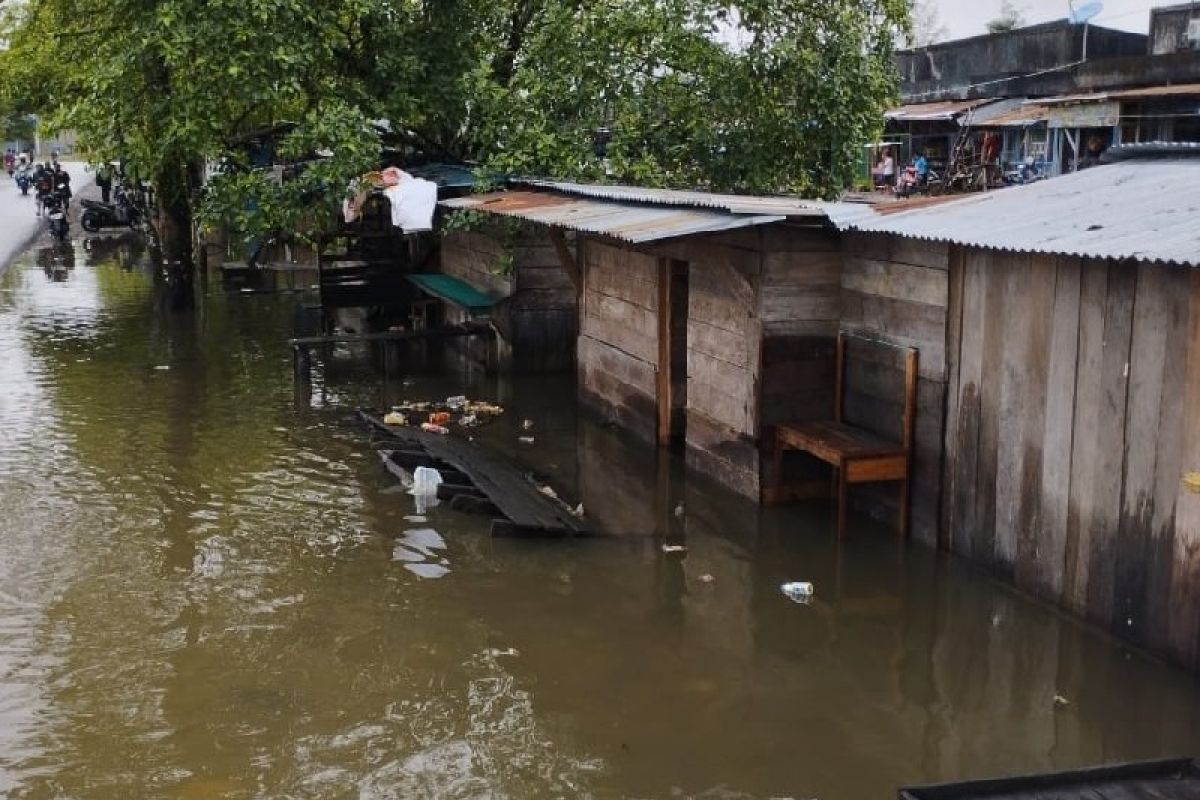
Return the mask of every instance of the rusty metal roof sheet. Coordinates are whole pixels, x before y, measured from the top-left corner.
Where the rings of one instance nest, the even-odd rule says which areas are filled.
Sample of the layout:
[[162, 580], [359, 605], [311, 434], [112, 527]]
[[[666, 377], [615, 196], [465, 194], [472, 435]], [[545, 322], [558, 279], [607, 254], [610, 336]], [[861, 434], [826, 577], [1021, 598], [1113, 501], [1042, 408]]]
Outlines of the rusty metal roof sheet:
[[973, 114], [970, 121], [972, 125], [982, 127], [1023, 127], [1046, 121], [1048, 117], [1048, 109], [1042, 105], [1023, 100], [1014, 100], [1001, 103], [981, 109]]
[[467, 209], [517, 217], [552, 227], [576, 230], [612, 237], [635, 244], [639, 244], [697, 234], [710, 233], [778, 222], [787, 219], [787, 215], [771, 214], [735, 214], [724, 211], [674, 206], [638, 204], [631, 202], [619, 202], [534, 191], [507, 191], [442, 201], [441, 206], [457, 209]]
[[885, 113], [885, 119], [899, 121], [952, 121], [971, 110], [993, 101], [976, 99], [971, 100], [945, 101], [904, 105], [890, 110]]
[[1148, 87], [1143, 88], [1114, 91], [1108, 93], [1112, 99], [1135, 99], [1178, 96], [1200, 96], [1200, 83], [1192, 83], [1190, 84], [1182, 84]]
[[889, 233], [905, 237], [1017, 252], [1057, 254], [1096, 258], [1131, 259], [1193, 267], [1200, 266], [1200, 192], [1200, 158], [1174, 158], [1152, 161], [1127, 161], [1094, 168], [1048, 180], [974, 196], [951, 203], [884, 216], [865, 217], [847, 226], [854, 230]]

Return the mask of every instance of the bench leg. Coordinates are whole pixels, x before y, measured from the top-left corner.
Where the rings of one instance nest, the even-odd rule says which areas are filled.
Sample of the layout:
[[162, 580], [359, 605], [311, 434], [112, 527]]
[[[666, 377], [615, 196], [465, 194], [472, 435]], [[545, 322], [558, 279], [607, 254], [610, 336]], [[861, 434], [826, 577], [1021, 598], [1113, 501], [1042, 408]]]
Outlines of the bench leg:
[[772, 494], [771, 501], [776, 503], [780, 501], [780, 494], [783, 484], [782, 468], [783, 460], [783, 447], [777, 428], [774, 439], [774, 447], [772, 459]]
[[839, 539], [844, 539], [846, 535], [847, 495], [848, 489], [846, 468], [837, 470], [837, 535]]

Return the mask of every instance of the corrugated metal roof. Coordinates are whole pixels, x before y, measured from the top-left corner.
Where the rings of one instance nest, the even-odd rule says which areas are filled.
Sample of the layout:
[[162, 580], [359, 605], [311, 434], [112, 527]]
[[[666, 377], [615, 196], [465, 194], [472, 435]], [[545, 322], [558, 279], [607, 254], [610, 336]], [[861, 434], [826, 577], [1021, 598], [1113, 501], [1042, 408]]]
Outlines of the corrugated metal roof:
[[441, 205], [448, 208], [476, 210], [517, 217], [552, 227], [583, 231], [612, 237], [635, 244], [640, 244], [691, 235], [716, 232], [779, 222], [788, 218], [782, 215], [734, 214], [721, 211], [639, 204], [578, 197], [569, 197], [548, 192], [508, 191], [443, 201]]
[[1025, 102], [1046, 105], [1055, 105], [1098, 102], [1117, 100], [1131, 100], [1163, 97], [1188, 96], [1200, 96], [1200, 83], [1164, 85], [1131, 89], [1112, 90], [1108, 91], [1037, 99]]
[[885, 119], [899, 121], [948, 121], [957, 119], [960, 115], [993, 101], [976, 99], [972, 100], [946, 101], [904, 105], [890, 110], [885, 113]]
[[582, 197], [655, 205], [661, 205], [723, 210], [735, 214], [767, 214], [797, 217], [825, 217], [824, 203], [790, 196], [756, 196], [720, 194], [696, 191], [647, 188], [623, 185], [584, 184], [536, 179], [522, 179], [515, 182], [520, 184]]
[[1011, 251], [1121, 259], [1126, 258], [1188, 266], [1200, 266], [1200, 192], [1200, 159], [1176, 158], [1152, 161], [1129, 161], [1103, 166], [1028, 185], [977, 195], [953, 203], [880, 217], [861, 219], [847, 227], [855, 230], [890, 233], [906, 237]]

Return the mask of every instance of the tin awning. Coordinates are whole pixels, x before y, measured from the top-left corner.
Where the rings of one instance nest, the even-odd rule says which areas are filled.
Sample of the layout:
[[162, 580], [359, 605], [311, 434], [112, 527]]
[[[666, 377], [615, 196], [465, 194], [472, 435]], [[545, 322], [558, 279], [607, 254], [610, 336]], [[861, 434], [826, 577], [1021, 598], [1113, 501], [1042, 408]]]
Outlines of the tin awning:
[[473, 196], [444, 201], [440, 204], [446, 208], [471, 210], [520, 218], [555, 228], [580, 231], [611, 237], [635, 244], [639, 244], [699, 234], [711, 233], [785, 221], [787, 216], [775, 214], [734, 214], [718, 210], [612, 201], [547, 192], [517, 190]]
[[962, 115], [992, 101], [976, 99], [974, 100], [945, 101], [904, 105], [890, 110], [885, 113], [885, 118], [892, 121], [904, 121], [908, 122], [923, 121], [954, 121]]

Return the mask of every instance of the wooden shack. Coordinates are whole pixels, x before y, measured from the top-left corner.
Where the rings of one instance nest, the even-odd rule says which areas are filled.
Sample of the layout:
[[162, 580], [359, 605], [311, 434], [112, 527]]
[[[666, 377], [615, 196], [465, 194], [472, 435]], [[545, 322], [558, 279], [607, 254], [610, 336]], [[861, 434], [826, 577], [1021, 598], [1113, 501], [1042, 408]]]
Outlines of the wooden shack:
[[[581, 402], [647, 441], [684, 447], [688, 463], [739, 493], [758, 500], [762, 486], [764, 436], [779, 420], [828, 416], [832, 399], [832, 349], [839, 318], [841, 260], [838, 235], [822, 205], [789, 199], [749, 198], [611, 187], [547, 184], [528, 189], [449, 201], [447, 205], [519, 217], [548, 228], [565, 275], [574, 275], [579, 296], [578, 375]], [[563, 230], [574, 233], [569, 243]]]
[[[881, 332], [905, 341], [923, 341], [922, 378], [930, 405], [944, 388], [940, 509], [930, 508], [928, 492], [915, 506], [915, 513], [940, 517], [940, 544], [1028, 590], [1194, 670], [1200, 666], [1200, 302], [1200, 244], [1194, 197], [1200, 159], [1123, 162], [999, 193], [891, 216], [858, 226], [873, 232], [848, 235], [844, 277], [846, 324], [873, 323]], [[885, 291], [904, 296], [858, 316], [855, 288], [866, 252], [876, 275], [890, 275]], [[929, 449], [924, 483], [938, 483], [931, 471], [937, 451]], [[934, 409], [923, 408], [926, 429], [933, 426]], [[921, 276], [913, 267], [938, 271]]]

